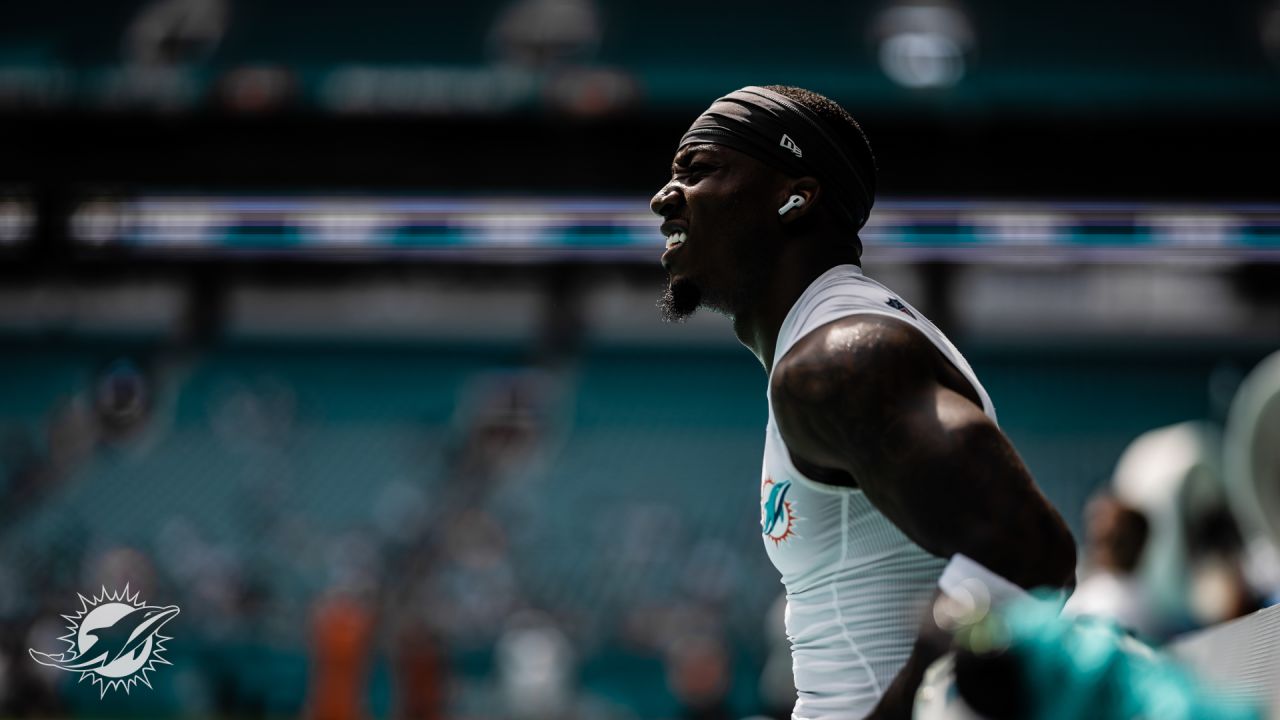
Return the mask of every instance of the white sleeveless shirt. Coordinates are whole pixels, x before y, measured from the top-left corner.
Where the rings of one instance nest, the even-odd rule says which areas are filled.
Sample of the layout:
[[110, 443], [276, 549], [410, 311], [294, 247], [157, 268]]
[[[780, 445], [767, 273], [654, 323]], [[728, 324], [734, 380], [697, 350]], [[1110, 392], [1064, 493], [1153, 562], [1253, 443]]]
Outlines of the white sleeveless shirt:
[[[770, 401], [761, 487], [761, 524], [765, 550], [781, 574], [787, 597], [786, 628], [792, 647], [794, 680], [798, 695], [792, 720], [848, 720], [868, 715], [909, 656], [925, 610], [947, 561], [915, 545], [858, 490], [823, 484], [804, 476], [795, 468], [778, 429]], [[889, 289], [864, 275], [856, 265], [838, 265], [818, 277], [792, 306], [779, 331], [773, 367], [799, 339], [822, 325], [853, 314], [872, 314], [895, 318], [921, 331], [974, 387], [989, 418], [997, 419], [989, 397], [960, 353], [936, 327]]]

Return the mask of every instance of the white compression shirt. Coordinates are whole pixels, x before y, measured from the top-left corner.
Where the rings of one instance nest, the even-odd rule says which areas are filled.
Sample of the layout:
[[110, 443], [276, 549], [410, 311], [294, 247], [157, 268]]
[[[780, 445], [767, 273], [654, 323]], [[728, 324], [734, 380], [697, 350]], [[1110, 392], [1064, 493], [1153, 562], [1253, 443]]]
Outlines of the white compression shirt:
[[[787, 597], [786, 628], [792, 647], [794, 681], [798, 695], [792, 720], [848, 720], [869, 714], [909, 656], [927, 604], [947, 560], [933, 556], [910, 540], [857, 489], [825, 485], [804, 476], [795, 467], [777, 428], [770, 399], [761, 488], [761, 528], [767, 553], [781, 574]], [[856, 265], [839, 265], [817, 278], [793, 305], [780, 328], [773, 367], [797, 341], [820, 326], [853, 314], [872, 314], [895, 318], [921, 331], [974, 387], [988, 416], [996, 420], [990, 398], [961, 354], [933, 324], [884, 285], [864, 276]]]

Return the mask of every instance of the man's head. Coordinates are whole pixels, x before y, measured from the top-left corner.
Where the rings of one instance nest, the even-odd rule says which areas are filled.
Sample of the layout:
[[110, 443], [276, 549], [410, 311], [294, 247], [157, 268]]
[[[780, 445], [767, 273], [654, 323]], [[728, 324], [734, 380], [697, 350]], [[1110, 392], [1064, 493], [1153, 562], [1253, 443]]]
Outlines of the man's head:
[[[814, 250], [838, 250], [856, 262], [862, 247], [857, 235], [874, 200], [875, 175], [873, 155], [859, 126], [839, 105], [825, 97], [803, 89], [783, 86], [748, 87], [719, 99], [696, 120], [681, 141], [673, 163], [671, 180], [652, 198], [651, 208], [664, 219], [662, 227], [669, 248], [662, 261], [671, 278], [660, 304], [665, 319], [681, 320], [703, 305], [732, 316], [742, 311], [768, 280], [785, 243], [814, 242]], [[805, 201], [779, 215], [779, 209], [795, 194]]]
[[1091, 500], [1086, 508], [1086, 543], [1092, 562], [1103, 569], [1126, 574], [1134, 572], [1139, 564], [1149, 534], [1149, 525], [1145, 516], [1138, 510], [1123, 503], [1109, 495], [1100, 495]]

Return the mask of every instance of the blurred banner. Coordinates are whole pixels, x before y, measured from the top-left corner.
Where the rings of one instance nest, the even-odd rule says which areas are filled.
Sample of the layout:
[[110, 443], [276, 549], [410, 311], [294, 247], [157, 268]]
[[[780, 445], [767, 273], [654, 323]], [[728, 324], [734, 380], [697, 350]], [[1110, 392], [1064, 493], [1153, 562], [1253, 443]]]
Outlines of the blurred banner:
[[[483, 262], [569, 260], [617, 260], [653, 264], [661, 246], [656, 220], [645, 199], [527, 198], [212, 197], [155, 195], [128, 199], [88, 199], [78, 207], [71, 220], [72, 240], [80, 251], [129, 253], [129, 257], [275, 257], [300, 259], [449, 258]], [[1197, 206], [1148, 203], [1048, 203], [972, 201], [898, 201], [881, 199], [861, 235], [868, 252], [879, 262], [950, 260], [961, 263], [1085, 261], [1215, 261], [1229, 264], [1280, 259], [1280, 205]]]

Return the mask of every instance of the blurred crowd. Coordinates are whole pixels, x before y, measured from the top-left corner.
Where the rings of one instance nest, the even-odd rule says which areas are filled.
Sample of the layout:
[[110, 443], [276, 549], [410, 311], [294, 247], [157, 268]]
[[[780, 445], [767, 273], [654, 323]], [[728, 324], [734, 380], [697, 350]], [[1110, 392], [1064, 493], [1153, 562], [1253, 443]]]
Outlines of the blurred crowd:
[[[438, 455], [439, 478], [417, 483], [406, 479], [371, 490], [372, 520], [333, 536], [328, 526], [292, 494], [297, 462], [287, 449], [298, 419], [297, 399], [287, 384], [268, 380], [229, 389], [208, 412], [208, 427], [255, 468], [238, 491], [235, 524], [242, 536], [231, 541], [209, 530], [208, 519], [174, 514], [156, 528], [135, 528], [130, 542], [100, 537], [71, 520], [29, 543], [9, 535], [0, 562], [0, 714], [23, 717], [99, 712], [249, 717], [304, 715], [325, 720], [379, 716], [406, 718], [625, 718], [647, 716], [729, 719], [736, 653], [725, 610], [734, 590], [724, 571], [738, 562], [723, 546], [703, 543], [679, 549], [689, 560], [682, 593], [666, 602], [616, 602], [617, 614], [591, 612], [590, 604], [612, 602], [564, 589], [559, 603], [518, 558], [557, 547], [544, 534], [548, 522], [572, 533], [582, 529], [547, 519], [537, 491], [557, 439], [557, 375], [542, 368], [520, 368], [476, 372], [462, 393]], [[88, 386], [57, 401], [38, 433], [7, 427], [1, 509], [10, 521], [70, 491], [95, 459], [120, 453], [146, 455], [169, 430], [173, 389], [188, 374], [183, 359], [169, 358], [148, 363], [123, 357], [100, 368]], [[128, 587], [144, 598], [181, 607], [180, 636], [169, 646], [174, 667], [164, 669], [150, 698], [105, 696], [77, 687], [77, 676], [27, 661], [28, 647], [60, 652], [77, 593]], [[618, 513], [617, 546], [601, 549], [603, 565], [659, 567], [648, 538], [678, 530], [679, 519], [639, 505]], [[618, 675], [654, 679], [667, 693], [636, 706], [637, 687], [610, 687]]]
[[[218, 538], [200, 518], [174, 515], [156, 529], [139, 528], [132, 541], [106, 541], [73, 523], [42, 535], [56, 542], [24, 544], [9, 536], [0, 563], [0, 712], [13, 716], [74, 715], [85, 697], [72, 675], [26, 661], [27, 648], [59, 649], [76, 592], [124, 588], [182, 607], [182, 637], [173, 644], [172, 680], [144, 706], [92, 696], [94, 711], [244, 717], [303, 714], [321, 720], [384, 716], [400, 718], [737, 718], [748, 712], [785, 719], [794, 696], [781, 599], [746, 627], [734, 626], [736, 552], [715, 543], [669, 549], [687, 560], [676, 590], [657, 603], [633, 593], [620, 601], [599, 590], [550, 592], [526, 567], [531, 554], [561, 551], [544, 536], [549, 527], [576, 533], [574, 525], [550, 520], [541, 490], [565, 432], [557, 405], [566, 393], [562, 370], [527, 366], [475, 373], [461, 393], [438, 457], [439, 481], [417, 483], [406, 480], [371, 489], [372, 520], [335, 536], [291, 494], [289, 477], [298, 471], [286, 450], [298, 419], [298, 401], [286, 383], [265, 380], [228, 390], [208, 412], [208, 427], [256, 468], [238, 494], [238, 542]], [[1222, 427], [1202, 420], [1154, 430], [1136, 439], [1120, 459], [1109, 487], [1089, 503], [1084, 520], [1079, 584], [1065, 612], [1105, 618], [1153, 645], [1277, 602], [1280, 565], [1265, 527], [1240, 521], [1239, 503], [1269, 501], [1248, 479], [1227, 480], [1225, 453], [1244, 447], [1255, 475], [1270, 468], [1249, 454], [1269, 426], [1256, 420]], [[99, 368], [90, 384], [53, 405], [40, 436], [7, 427], [3, 440], [5, 526], [75, 485], [87, 465], [107, 454], [150, 452], [172, 418], [172, 389], [187, 375], [185, 360], [163, 357], [150, 363], [122, 357]], [[617, 515], [605, 534], [617, 544], [587, 548], [601, 564], [669, 572], [652, 555], [658, 537], [677, 536], [679, 519], [639, 505]], [[645, 682], [626, 687], [626, 678], [657, 678], [665, 694], [645, 701]], [[756, 635], [758, 645], [743, 647], [742, 635]], [[593, 612], [612, 602], [616, 615]]]

